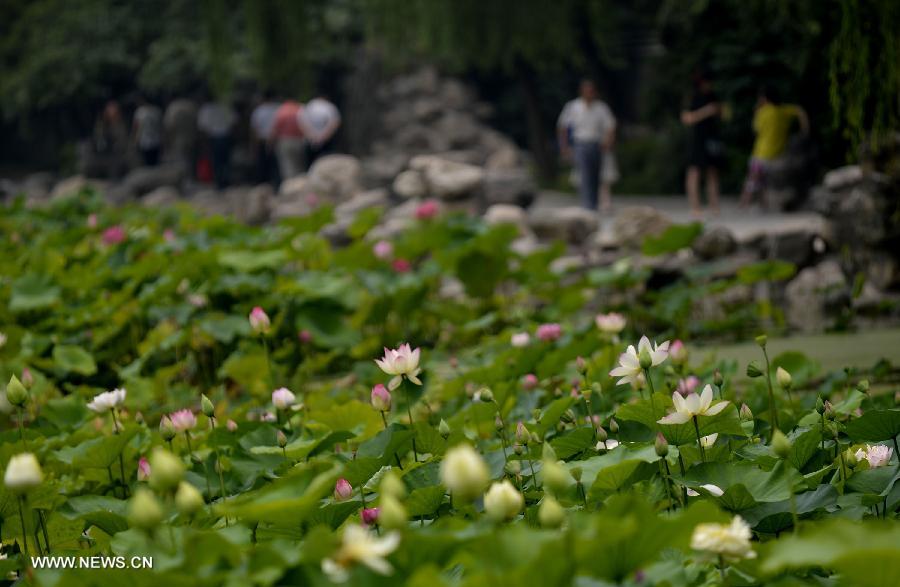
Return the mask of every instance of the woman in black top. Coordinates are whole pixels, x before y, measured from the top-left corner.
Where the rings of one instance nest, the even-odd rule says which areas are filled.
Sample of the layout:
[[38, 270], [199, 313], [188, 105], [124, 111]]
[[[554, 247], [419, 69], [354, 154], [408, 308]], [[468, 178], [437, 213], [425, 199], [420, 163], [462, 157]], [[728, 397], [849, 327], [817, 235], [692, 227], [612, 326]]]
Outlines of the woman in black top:
[[690, 127], [691, 135], [690, 139], [689, 162], [686, 177], [686, 190], [693, 217], [702, 218], [699, 188], [701, 169], [706, 171], [706, 186], [708, 202], [713, 215], [719, 215], [719, 169], [721, 165], [723, 145], [719, 137], [719, 121], [721, 109], [709, 78], [702, 74], [696, 74], [694, 80], [694, 89], [689, 110], [681, 112], [681, 122]]

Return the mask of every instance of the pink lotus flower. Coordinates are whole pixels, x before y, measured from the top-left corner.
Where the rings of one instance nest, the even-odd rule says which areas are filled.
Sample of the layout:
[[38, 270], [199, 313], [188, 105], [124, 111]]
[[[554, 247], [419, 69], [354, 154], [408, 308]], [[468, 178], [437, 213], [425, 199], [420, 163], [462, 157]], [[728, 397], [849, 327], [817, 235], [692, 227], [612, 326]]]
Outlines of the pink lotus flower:
[[688, 355], [687, 348], [681, 340], [675, 340], [670, 344], [668, 352], [673, 363], [677, 365], [683, 364], [687, 361]]
[[691, 393], [694, 393], [701, 382], [696, 376], [692, 375], [678, 381], [677, 388], [678, 393], [685, 397]]
[[352, 497], [353, 489], [350, 483], [345, 478], [340, 478], [336, 483], [333, 494], [335, 502], [343, 502], [348, 500]]
[[137, 480], [140, 482], [145, 482], [149, 479], [151, 472], [150, 465], [146, 457], [140, 457], [137, 470]]
[[397, 273], [406, 273], [410, 271], [412, 267], [410, 262], [407, 260], [402, 258], [398, 258], [393, 261], [392, 265], [392, 269]]
[[366, 508], [362, 510], [361, 515], [362, 522], [366, 525], [370, 526], [376, 524], [377, 522], [380, 511], [376, 506], [375, 508]]
[[307, 329], [303, 329], [298, 332], [298, 338], [300, 342], [304, 344], [308, 344], [312, 342], [313, 336], [311, 332]]
[[264, 334], [269, 332], [271, 324], [269, 317], [261, 307], [257, 306], [253, 308], [248, 317], [251, 328], [255, 334]]
[[428, 220], [433, 218], [439, 213], [439, 206], [436, 200], [427, 200], [419, 205], [416, 209], [415, 214], [416, 218], [420, 220]]
[[539, 384], [539, 381], [535, 374], [529, 373], [524, 376], [522, 381], [522, 385], [525, 390], [532, 390], [537, 388]]
[[108, 246], [112, 246], [120, 243], [124, 241], [126, 237], [125, 230], [119, 225], [114, 225], [103, 231], [102, 238], [103, 243]]
[[234, 432], [238, 429], [238, 425], [234, 420], [230, 419], [226, 421], [226, 427], [229, 432]]
[[382, 260], [386, 260], [392, 257], [394, 249], [393, 245], [390, 241], [384, 240], [379, 240], [373, 247], [373, 253], [375, 257]]
[[371, 404], [376, 411], [386, 412], [390, 411], [392, 399], [391, 395], [387, 388], [382, 384], [376, 384], [371, 391]]
[[188, 409], [182, 409], [169, 415], [169, 419], [176, 432], [181, 433], [185, 433], [192, 429], [196, 426], [196, 417], [192, 411]]
[[541, 341], [548, 342], [554, 341], [560, 338], [562, 334], [562, 330], [560, 325], [556, 323], [541, 324], [537, 329], [536, 335]]
[[600, 314], [595, 317], [595, 322], [598, 328], [603, 332], [611, 334], [618, 334], [623, 330], [627, 322], [624, 316], [618, 313], [612, 312], [613, 313]]
[[87, 218], [86, 224], [89, 229], [95, 229], [98, 225], [98, 218], [96, 213], [91, 213]]
[[388, 389], [393, 390], [397, 388], [404, 377], [416, 385], [423, 385], [418, 376], [421, 370], [419, 367], [420, 353], [419, 347], [413, 350], [407, 342], [396, 349], [384, 348], [384, 355], [382, 359], [376, 359], [375, 362], [386, 374], [394, 376], [388, 384]]
[[274, 413], [270, 411], [266, 411], [260, 415], [260, 421], [272, 423], [277, 422], [277, 417]]
[[865, 450], [859, 448], [855, 454], [858, 461], [867, 460], [870, 468], [876, 468], [886, 466], [890, 463], [893, 449], [884, 445], [871, 445], [867, 444]]
[[276, 409], [284, 410], [292, 406], [296, 400], [296, 396], [288, 389], [283, 387], [273, 391], [271, 395], [272, 403]]

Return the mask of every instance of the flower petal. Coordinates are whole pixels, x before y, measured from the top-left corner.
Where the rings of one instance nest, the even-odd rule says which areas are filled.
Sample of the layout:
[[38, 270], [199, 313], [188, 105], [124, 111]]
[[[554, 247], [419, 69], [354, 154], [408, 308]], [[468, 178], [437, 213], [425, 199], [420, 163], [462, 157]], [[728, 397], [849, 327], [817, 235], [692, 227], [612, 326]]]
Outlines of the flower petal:
[[688, 414], [681, 412], [674, 412], [668, 415], [657, 421], [658, 423], [670, 425], [671, 424], [683, 424], [689, 421], [691, 418]]
[[718, 414], [727, 407], [730, 402], [726, 400], [719, 403], [711, 407], [705, 411], [705, 415], [709, 416], [713, 416]]

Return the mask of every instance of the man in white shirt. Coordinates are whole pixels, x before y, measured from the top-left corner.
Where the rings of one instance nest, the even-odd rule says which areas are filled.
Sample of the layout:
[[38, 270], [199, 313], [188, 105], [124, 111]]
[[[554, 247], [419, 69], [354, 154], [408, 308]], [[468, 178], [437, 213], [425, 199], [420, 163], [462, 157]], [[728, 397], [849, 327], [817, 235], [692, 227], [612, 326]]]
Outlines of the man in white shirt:
[[319, 94], [316, 98], [310, 100], [299, 114], [299, 122], [307, 139], [307, 146], [306, 162], [309, 167], [319, 157], [332, 151], [335, 135], [341, 124], [341, 116], [337, 107], [323, 94]]
[[562, 154], [566, 157], [574, 156], [574, 162], [579, 175], [579, 187], [582, 203], [586, 208], [593, 210], [597, 208], [603, 152], [611, 149], [615, 136], [616, 120], [608, 106], [598, 98], [596, 87], [592, 80], [582, 80], [580, 87], [580, 97], [566, 104], [558, 119], [557, 128], [558, 138]]

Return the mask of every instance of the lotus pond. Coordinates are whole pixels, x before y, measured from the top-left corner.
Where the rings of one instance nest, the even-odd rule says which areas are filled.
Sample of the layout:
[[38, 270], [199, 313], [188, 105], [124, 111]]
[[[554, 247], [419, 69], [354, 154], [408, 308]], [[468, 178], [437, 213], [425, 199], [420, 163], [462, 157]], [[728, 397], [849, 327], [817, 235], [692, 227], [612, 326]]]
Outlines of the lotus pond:
[[[741, 307], [716, 322], [692, 317], [691, 302], [737, 281], [777, 279], [792, 269], [763, 262], [727, 279], [700, 278], [657, 286], [626, 260], [606, 269], [566, 273], [549, 269], [562, 245], [523, 257], [509, 249], [516, 229], [452, 215], [425, 218], [389, 242], [366, 239], [381, 211], [364, 210], [350, 228], [351, 243], [337, 248], [317, 234], [333, 217], [329, 207], [261, 229], [178, 209], [109, 208], [88, 192], [37, 211], [15, 204], [0, 215], [0, 375], [5, 384], [0, 454], [4, 480], [0, 493], [1, 577], [41, 585], [364, 585], [461, 586], [516, 585], [848, 585], [893, 587], [900, 583], [898, 368], [875, 355], [866, 369], [823, 370], [799, 348], [774, 355], [763, 333], [782, 324], [777, 308]], [[746, 363], [699, 357], [692, 347], [726, 339], [756, 343], [756, 359]]]

